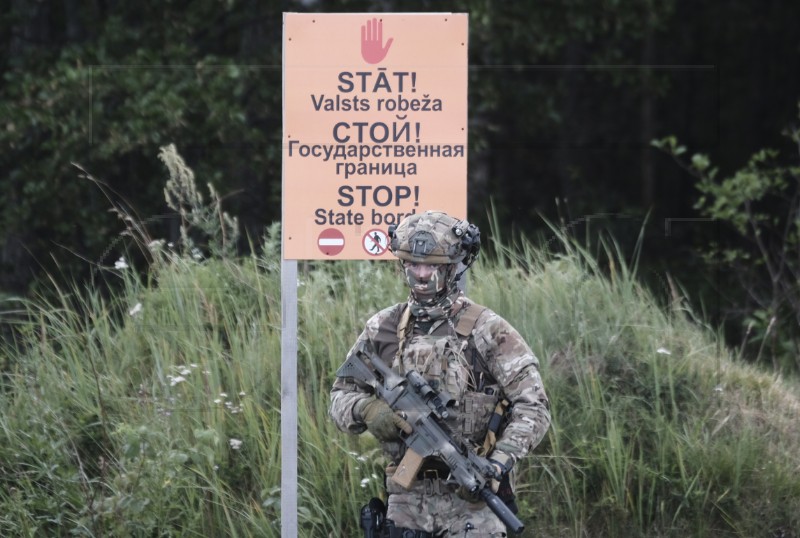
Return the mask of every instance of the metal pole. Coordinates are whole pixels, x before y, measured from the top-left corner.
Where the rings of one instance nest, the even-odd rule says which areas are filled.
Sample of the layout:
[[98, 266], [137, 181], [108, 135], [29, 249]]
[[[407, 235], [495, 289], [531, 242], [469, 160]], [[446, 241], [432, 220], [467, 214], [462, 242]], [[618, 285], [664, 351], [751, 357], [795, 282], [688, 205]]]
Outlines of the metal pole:
[[298, 468], [297, 464], [298, 446], [297, 411], [297, 261], [283, 259], [281, 268], [281, 388], [281, 533], [283, 538], [296, 538], [298, 531], [297, 496], [298, 492]]
[[[298, 449], [297, 404], [297, 280], [297, 260], [285, 260], [285, 251], [284, 220], [286, 199], [282, 197], [281, 271], [281, 431], [281, 538], [298, 538], [298, 513], [297, 509], [298, 483], [297, 461]], [[285, 160], [282, 160], [282, 192], [286, 192]], [[285, 45], [282, 52], [282, 79], [285, 81]], [[282, 116], [283, 120], [283, 136], [286, 137], [286, 113], [284, 108]], [[285, 103], [286, 82], [282, 82], [282, 99]], [[283, 13], [283, 20], [285, 32], [286, 13]]]

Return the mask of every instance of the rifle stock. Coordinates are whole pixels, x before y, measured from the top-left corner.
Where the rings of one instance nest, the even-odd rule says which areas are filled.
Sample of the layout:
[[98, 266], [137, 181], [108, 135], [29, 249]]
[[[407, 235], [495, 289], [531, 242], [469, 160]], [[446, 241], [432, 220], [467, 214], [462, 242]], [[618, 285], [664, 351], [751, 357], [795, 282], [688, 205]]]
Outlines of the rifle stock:
[[[337, 372], [337, 376], [354, 378], [372, 387], [378, 397], [385, 401], [394, 411], [401, 413], [414, 430], [409, 434], [400, 434], [407, 448], [406, 455], [398, 468], [397, 482], [408, 489], [424, 457], [439, 457], [448, 465], [452, 478], [473, 495], [482, 499], [510, 530], [517, 534], [523, 531], [524, 525], [499, 497], [492, 492], [490, 482], [492, 478], [499, 479], [492, 464], [485, 458], [479, 456], [461, 441], [457, 440], [443, 420], [449, 416], [446, 406], [453, 399], [444, 392], [438, 393], [415, 371], [409, 372], [405, 377], [396, 373], [375, 354], [368, 354], [358, 348], [347, 359]], [[406, 461], [410, 455], [413, 460]], [[374, 369], [369, 367], [368, 361]]]

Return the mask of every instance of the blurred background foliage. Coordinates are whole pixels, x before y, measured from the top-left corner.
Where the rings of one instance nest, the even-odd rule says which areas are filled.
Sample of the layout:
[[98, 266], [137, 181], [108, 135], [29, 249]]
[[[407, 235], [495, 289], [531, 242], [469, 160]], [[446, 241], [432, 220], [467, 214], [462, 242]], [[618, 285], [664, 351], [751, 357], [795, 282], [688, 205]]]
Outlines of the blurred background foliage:
[[[669, 294], [668, 277], [684, 287], [713, 323], [723, 324], [729, 340], [748, 357], [770, 362], [786, 372], [797, 368], [797, 312], [783, 316], [782, 343], [766, 347], [747, 328], [767, 330], [772, 314], [751, 298], [752, 282], [770, 285], [770, 272], [754, 272], [744, 282], [710, 253], [752, 248], [750, 239], [699, 206], [698, 178], [650, 143], [672, 135], [693, 150], [708, 156], [722, 177], [735, 176], [763, 147], [775, 150], [777, 165], [785, 168], [798, 162], [793, 140], [780, 134], [796, 120], [800, 85], [800, 35], [796, 31], [800, 2], [740, 0], [698, 3], [687, 0], [541, 0], [537, 2], [344, 0], [329, 1], [181, 0], [128, 3], [115, 0], [0, 0], [0, 171], [0, 296], [36, 293], [44, 274], [63, 280], [88, 280], [120, 257], [121, 215], [136, 215], [156, 236], [177, 242], [181, 217], [165, 204], [162, 191], [166, 174], [157, 157], [159, 148], [173, 142], [189, 165], [220, 194], [224, 208], [240, 218], [242, 254], [253, 248], [267, 225], [280, 219], [281, 39], [283, 11], [347, 12], [452, 11], [470, 14], [469, 163], [470, 218], [488, 229], [487, 199], [492, 199], [502, 231], [510, 236], [549, 234], [541, 216], [590, 241], [597, 234], [610, 232], [627, 252], [643, 232], [640, 276], [661, 295]], [[791, 223], [796, 205], [765, 202], [759, 211]], [[788, 197], [797, 191], [797, 175], [788, 174]], [[119, 211], [108, 212], [110, 199]]]

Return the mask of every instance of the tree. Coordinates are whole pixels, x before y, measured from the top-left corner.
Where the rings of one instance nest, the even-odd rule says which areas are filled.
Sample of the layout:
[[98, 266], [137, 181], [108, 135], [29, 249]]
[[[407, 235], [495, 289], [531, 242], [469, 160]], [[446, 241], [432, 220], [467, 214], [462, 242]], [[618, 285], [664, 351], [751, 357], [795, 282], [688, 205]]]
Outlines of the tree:
[[[107, 196], [146, 217], [157, 216], [149, 222], [163, 237], [178, 238], [178, 218], [164, 205], [161, 188], [164, 171], [156, 157], [160, 146], [177, 141], [186, 157], [202, 177], [210, 178], [233, 211], [242, 214], [245, 231], [258, 238], [265, 224], [279, 216], [280, 62], [278, 49], [263, 45], [280, 39], [280, 14], [265, 3], [249, 2], [221, 4], [211, 1], [82, 4], [51, 2], [12, 2], [9, 29], [12, 37], [0, 60], [8, 68], [0, 91], [1, 143], [0, 168], [8, 172], [8, 179], [0, 185], [0, 204], [4, 209], [0, 218], [0, 289], [24, 293], [33, 276], [47, 270], [85, 278], [87, 265], [113, 263], [123, 246], [117, 243], [123, 227], [108, 210]], [[76, 163], [104, 182], [102, 189], [88, 180], [70, 163]], [[63, 9], [69, 17], [55, 17]]]
[[[5, 15], [0, 22], [0, 66], [5, 67], [0, 93], [0, 166], [7, 174], [0, 183], [0, 290], [25, 291], [35, 274], [60, 270], [86, 277], [86, 262], [107, 264], [118, 258], [120, 227], [100, 189], [81, 177], [73, 162], [105, 182], [108, 193], [137, 211], [165, 238], [178, 239], [178, 216], [163, 203], [160, 188], [165, 174], [156, 157], [159, 147], [174, 142], [189, 165], [221, 194], [225, 208], [240, 216], [245, 237], [260, 237], [264, 226], [280, 218], [281, 60], [282, 11], [456, 11], [470, 14], [469, 167], [470, 219], [487, 225], [485, 200], [491, 197], [502, 222], [528, 235], [544, 228], [539, 215], [554, 217], [562, 200], [566, 219], [576, 224], [598, 214], [630, 215], [641, 220], [648, 213], [659, 231], [661, 219], [690, 213], [694, 186], [674, 167], [661, 166], [666, 159], [648, 144], [658, 133], [676, 133], [691, 146], [708, 148], [721, 170], [734, 170], [740, 155], [774, 144], [772, 137], [800, 90], [795, 22], [800, 16], [800, 2], [762, 3], [734, 0], [722, 6], [688, 1], [585, 0], [489, 3], [484, 0], [456, 0], [445, 5], [431, 0], [342, 0], [337, 2], [232, 0], [101, 2], [0, 0]], [[697, 269], [674, 267], [687, 238], [651, 235], [648, 264], [668, 263], [675, 272]], [[605, 223], [625, 245], [635, 243], [641, 224], [629, 220]]]
[[[679, 164], [697, 179], [697, 188], [700, 194], [694, 207], [705, 217], [719, 221], [733, 232], [731, 239], [723, 243], [712, 241], [702, 254], [710, 265], [721, 265], [728, 273], [721, 286], [733, 284], [735, 288], [726, 288], [726, 295], [732, 299], [727, 308], [727, 315], [743, 327], [742, 349], [751, 348], [756, 361], [769, 357], [777, 370], [800, 370], [800, 337], [797, 328], [800, 324], [800, 167], [797, 160], [783, 157], [777, 150], [766, 149], [756, 152], [744, 167], [725, 179], [718, 180], [719, 171], [705, 154], [694, 154], [687, 160], [685, 147], [678, 144], [676, 137], [669, 137], [654, 144], [676, 159]], [[784, 133], [795, 143], [800, 156], [800, 127], [794, 126]]]

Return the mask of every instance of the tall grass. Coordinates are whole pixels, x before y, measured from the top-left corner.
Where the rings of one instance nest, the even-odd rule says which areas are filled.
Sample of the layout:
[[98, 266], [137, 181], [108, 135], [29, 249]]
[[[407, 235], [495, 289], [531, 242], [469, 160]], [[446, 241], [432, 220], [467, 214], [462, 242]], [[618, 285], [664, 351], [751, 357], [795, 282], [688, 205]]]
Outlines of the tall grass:
[[[0, 416], [0, 536], [279, 536], [280, 500], [280, 291], [274, 251], [241, 260], [198, 260], [165, 254], [144, 278], [129, 269], [109, 270], [122, 284], [109, 298], [88, 287], [57, 291], [58, 300], [26, 302], [27, 319], [15, 325], [16, 345], [4, 347]], [[527, 243], [495, 246], [496, 255], [475, 265], [468, 283], [469, 296], [511, 320], [540, 356], [554, 421], [547, 440], [521, 466], [519, 501], [530, 536], [796, 536], [800, 521], [800, 469], [797, 388], [775, 376], [738, 363], [677, 303], [663, 307], [637, 283], [635, 273], [611, 245], [591, 254], [561, 235], [547, 252]], [[394, 264], [362, 262], [317, 263], [301, 273], [299, 285], [299, 517], [302, 537], [358, 536], [358, 508], [373, 495], [380, 495], [383, 463], [374, 438], [342, 435], [327, 417], [328, 393], [334, 374], [369, 314], [406, 296]]]
[[[274, 231], [261, 255], [238, 259], [198, 259], [155, 245], [147, 272], [123, 267], [106, 271], [118, 284], [110, 295], [77, 285], [31, 301], [2, 300], [14, 313], [14, 342], [6, 342], [0, 353], [0, 536], [280, 536], [280, 289], [278, 245]], [[797, 536], [800, 525], [800, 449], [798, 386], [735, 361], [678, 297], [664, 306], [637, 282], [635, 266], [609, 241], [588, 250], [557, 230], [545, 249], [524, 241], [504, 242], [495, 235], [492, 256], [482, 258], [469, 273], [468, 295], [512, 321], [540, 358], [554, 422], [545, 442], [520, 467], [519, 500], [529, 536]], [[328, 394], [335, 372], [367, 319], [375, 310], [406, 298], [395, 264], [368, 262], [318, 263], [303, 268], [298, 284], [299, 316], [299, 516], [301, 537], [358, 536], [358, 508], [381, 490], [383, 460], [374, 438], [341, 434], [327, 417]]]
[[[611, 242], [591, 254], [555, 229], [554, 253], [538, 249], [524, 242], [512, 248], [499, 244], [497, 260], [479, 267], [472, 287], [474, 299], [492, 305], [516, 325], [542, 358], [555, 421], [548, 444], [532, 462], [530, 480], [539, 501], [532, 498], [528, 508], [547, 529], [544, 534], [592, 535], [693, 536], [796, 536], [800, 525], [798, 518], [800, 483], [797, 477], [798, 407], [797, 388], [776, 376], [736, 363], [708, 331], [697, 325], [679, 300], [664, 308], [636, 282], [635, 265], [627, 264]], [[483, 270], [491, 277], [479, 278]]]

